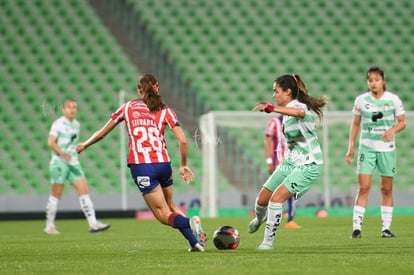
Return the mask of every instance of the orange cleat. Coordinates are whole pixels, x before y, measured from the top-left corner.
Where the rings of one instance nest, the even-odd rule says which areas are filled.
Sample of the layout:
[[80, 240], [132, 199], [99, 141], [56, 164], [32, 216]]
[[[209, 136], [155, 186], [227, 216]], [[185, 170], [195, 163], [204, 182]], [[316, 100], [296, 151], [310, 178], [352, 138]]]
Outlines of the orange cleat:
[[288, 229], [297, 229], [301, 228], [301, 226], [297, 224], [293, 221], [289, 221], [289, 222], [285, 224], [285, 228]]

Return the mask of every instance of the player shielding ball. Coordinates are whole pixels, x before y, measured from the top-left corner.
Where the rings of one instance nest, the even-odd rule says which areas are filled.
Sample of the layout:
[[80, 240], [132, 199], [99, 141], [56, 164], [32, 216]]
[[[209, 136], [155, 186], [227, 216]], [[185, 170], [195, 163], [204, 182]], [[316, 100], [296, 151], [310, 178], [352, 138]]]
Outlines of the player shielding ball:
[[138, 94], [140, 98], [129, 101], [123, 105], [114, 113], [104, 126], [84, 142], [77, 144], [77, 150], [79, 154], [93, 144], [101, 140], [121, 122], [124, 121], [129, 138], [128, 166], [134, 181], [141, 192], [145, 201], [157, 220], [164, 224], [178, 229], [190, 244], [190, 252], [202, 252], [206, 243], [206, 235], [202, 229], [200, 218], [195, 216], [190, 219], [184, 216], [173, 203], [172, 195], [173, 191], [172, 171], [170, 159], [166, 146], [163, 133], [166, 126], [169, 127], [179, 142], [179, 148], [181, 156], [180, 177], [188, 183], [194, 178], [194, 174], [187, 165], [188, 149], [187, 141], [173, 110], [165, 105], [160, 95], [158, 82], [152, 74], [145, 74], [138, 79]]
[[[288, 151], [288, 146], [285, 138], [283, 134], [282, 124], [283, 116], [280, 115], [273, 118], [268, 122], [265, 133], [265, 146], [266, 162], [268, 166], [268, 172], [270, 176], [272, 174], [282, 161], [285, 155]], [[254, 210], [255, 216], [248, 225], [248, 233], [255, 233], [266, 219], [266, 214], [269, 200], [275, 190], [268, 190], [269, 186], [263, 186], [256, 197]], [[290, 229], [300, 229], [299, 225], [295, 223], [294, 218], [296, 201], [294, 197], [290, 197], [287, 201], [288, 207], [288, 219], [285, 228]]]
[[271, 102], [257, 104], [253, 110], [264, 111], [268, 113], [276, 112], [283, 115], [283, 133], [287, 141], [289, 149], [287, 154], [275, 171], [264, 184], [264, 187], [269, 190], [274, 190], [268, 205], [268, 216], [265, 229], [263, 242], [259, 245], [258, 250], [269, 250], [273, 249], [273, 242], [282, 219], [282, 204], [290, 198], [294, 196], [299, 199], [311, 188], [322, 171], [323, 159], [321, 148], [315, 130], [315, 119], [311, 111], [314, 111], [321, 119], [323, 114], [321, 109], [326, 103], [326, 98], [322, 97], [317, 98], [310, 96], [305, 88], [306, 86], [298, 74], [280, 76], [274, 81], [273, 90], [273, 96], [278, 106], [275, 108]]

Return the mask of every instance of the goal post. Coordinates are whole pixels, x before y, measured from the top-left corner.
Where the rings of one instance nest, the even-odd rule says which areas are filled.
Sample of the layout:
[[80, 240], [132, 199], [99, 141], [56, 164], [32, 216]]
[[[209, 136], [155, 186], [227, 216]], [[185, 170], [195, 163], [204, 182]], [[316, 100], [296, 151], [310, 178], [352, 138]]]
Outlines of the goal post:
[[200, 118], [199, 123], [201, 134], [201, 142], [203, 161], [202, 191], [201, 198], [201, 211], [200, 215], [208, 217], [217, 217], [218, 212], [217, 189], [217, 173], [218, 169], [217, 148], [220, 142], [220, 138], [217, 133], [217, 127], [240, 128], [249, 128], [249, 130], [259, 131], [263, 131], [271, 117], [266, 113], [247, 111], [215, 111], [202, 115]]
[[[256, 144], [260, 145], [256, 150], [261, 158], [256, 162], [265, 173], [263, 139], [264, 141], [264, 132], [269, 121], [273, 116], [265, 113], [248, 111], [211, 111], [201, 116], [199, 122], [201, 134], [202, 160], [202, 174], [201, 215], [207, 217], [216, 217], [218, 213], [218, 172], [224, 168], [218, 165], [222, 160], [217, 155], [226, 146], [234, 146], [230, 144], [220, 144], [221, 138], [219, 128], [237, 128], [239, 132], [249, 132], [254, 131], [258, 134]], [[356, 188], [355, 162], [351, 165], [345, 164], [345, 156], [350, 127], [354, 115], [348, 111], [325, 111], [322, 121], [317, 123], [317, 129], [318, 137], [321, 143], [324, 159], [324, 166], [323, 173], [319, 179], [316, 190], [321, 194], [321, 201], [324, 207], [331, 207], [331, 192], [350, 192], [351, 188]], [[400, 186], [405, 186], [411, 170], [410, 165], [412, 163], [409, 153], [413, 149], [407, 148], [410, 138], [414, 133], [411, 125], [414, 112], [406, 112], [407, 129], [396, 135], [398, 169], [396, 177]], [[235, 158], [230, 158], [230, 166], [242, 165]], [[254, 193], [260, 188], [264, 181], [260, 179]], [[358, 146], [358, 136], [354, 149], [356, 155]], [[399, 187], [399, 191], [404, 191], [407, 187]], [[405, 167], [400, 167], [399, 163], [405, 163]], [[243, 172], [244, 167], [235, 169]], [[249, 146], [243, 145], [246, 150]], [[232, 179], [228, 180], [232, 183]]]

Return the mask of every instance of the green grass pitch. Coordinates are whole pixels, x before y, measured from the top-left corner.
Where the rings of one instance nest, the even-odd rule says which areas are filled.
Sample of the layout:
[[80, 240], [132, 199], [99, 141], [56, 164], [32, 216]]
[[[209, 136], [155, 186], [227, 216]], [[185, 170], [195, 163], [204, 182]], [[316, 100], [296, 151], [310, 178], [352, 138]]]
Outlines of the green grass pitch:
[[[285, 218], [277, 234], [273, 251], [255, 251], [256, 246], [262, 241], [264, 226], [255, 234], [247, 234], [247, 225], [250, 218], [230, 218], [202, 219], [202, 224], [209, 238], [205, 253], [187, 253], [187, 244], [179, 232], [154, 220], [118, 219], [103, 220], [112, 226], [108, 231], [92, 234], [88, 232], [86, 220], [57, 220], [56, 224], [61, 233], [57, 236], [49, 236], [42, 232], [45, 221], [0, 221], [0, 274], [167, 274], [357, 274], [414, 274], [414, 216], [394, 216], [392, 230], [398, 237], [394, 239], [380, 239], [381, 220], [379, 216], [367, 216], [364, 221], [362, 239], [349, 239], [352, 230], [351, 217], [330, 217], [326, 218], [306, 217], [297, 217], [296, 221], [303, 227], [297, 230], [283, 228]], [[239, 230], [241, 237], [240, 246], [235, 250], [220, 251], [215, 248], [211, 238], [215, 229], [222, 225], [231, 225]]]

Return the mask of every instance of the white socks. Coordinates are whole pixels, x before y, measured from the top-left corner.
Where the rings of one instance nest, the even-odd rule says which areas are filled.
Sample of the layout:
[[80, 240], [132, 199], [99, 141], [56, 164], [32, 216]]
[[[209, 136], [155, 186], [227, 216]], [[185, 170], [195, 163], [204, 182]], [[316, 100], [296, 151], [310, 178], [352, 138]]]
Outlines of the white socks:
[[[95, 212], [93, 204], [88, 194], [79, 197], [80, 205], [83, 212], [85, 216], [86, 217], [90, 227], [94, 226], [97, 222], [95, 214]], [[57, 211], [59, 200], [51, 195], [50, 195], [47, 202], [46, 207], [46, 228], [55, 228], [55, 227], [54, 223]]]
[[256, 199], [255, 206], [255, 214], [260, 224], [265, 218], [266, 216], [266, 213], [268, 206], [262, 206], [258, 204]]
[[54, 222], [55, 220], [58, 204], [59, 200], [51, 195], [50, 195], [47, 202], [46, 207], [46, 228], [55, 228]]
[[[382, 231], [389, 229], [390, 229], [392, 220], [393, 208], [392, 206], [381, 206], [381, 213], [382, 227]], [[358, 206], [354, 205], [353, 216], [353, 230], [361, 230], [362, 226], [362, 224], [365, 212], [365, 208]]]
[[86, 217], [90, 227], [94, 226], [97, 222], [95, 214], [95, 212], [93, 204], [88, 194], [86, 194], [79, 197], [79, 199], [81, 208], [84, 213], [85, 217]]
[[263, 244], [270, 246], [274, 245], [273, 244], [274, 239], [282, 219], [282, 203], [279, 203], [269, 202], [268, 211], [268, 216], [265, 230], [264, 239], [262, 243]]
[[382, 227], [382, 231], [387, 230], [389, 230], [391, 225], [392, 220], [393, 208], [392, 206], [381, 206], [381, 211]]
[[361, 230], [362, 226], [362, 224], [365, 212], [365, 208], [364, 208], [360, 206], [355, 205], [353, 211], [353, 230]]

